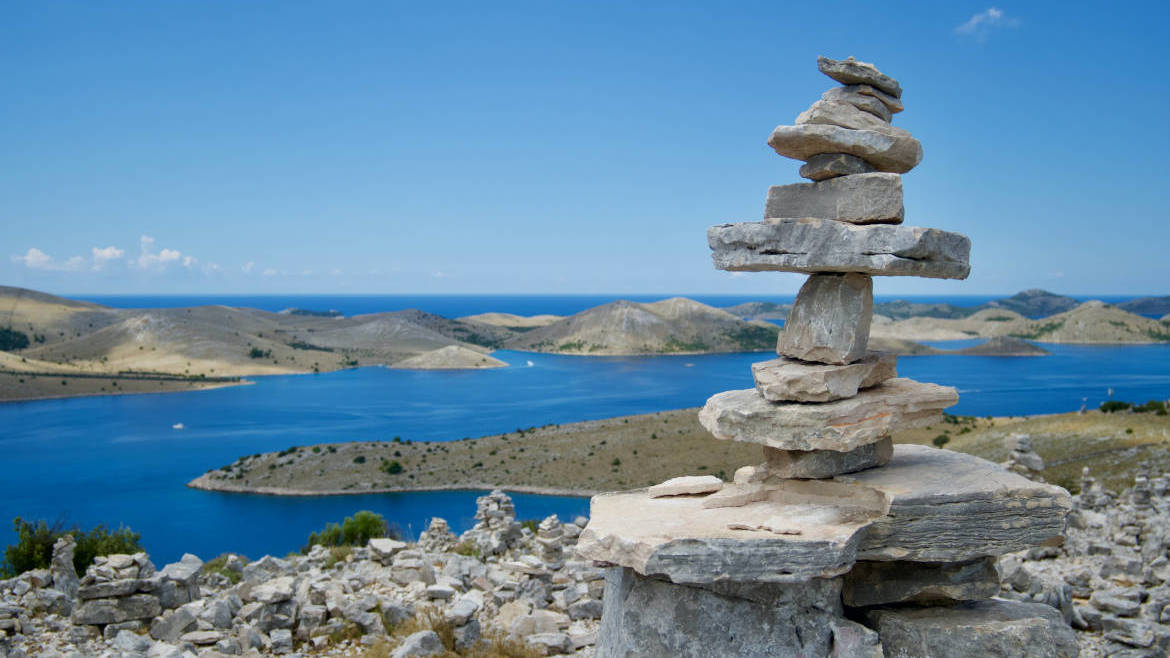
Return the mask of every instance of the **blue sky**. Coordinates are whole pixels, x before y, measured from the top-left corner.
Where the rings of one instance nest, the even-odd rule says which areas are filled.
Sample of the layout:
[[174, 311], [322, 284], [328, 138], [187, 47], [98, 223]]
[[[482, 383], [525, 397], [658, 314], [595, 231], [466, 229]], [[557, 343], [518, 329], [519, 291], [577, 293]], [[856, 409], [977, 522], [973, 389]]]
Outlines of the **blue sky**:
[[877, 281], [878, 294], [993, 294], [1034, 287], [1079, 294], [1170, 294], [1169, 154], [1168, 3], [716, 2], [42, 2], [1, 1], [0, 6], [0, 257], [0, 283], [65, 293], [309, 292], [336, 293], [793, 293], [801, 276], [767, 273], [735, 276], [712, 269], [704, 233], [709, 224], [759, 219], [768, 185], [798, 182], [798, 162], [776, 156], [765, 143], [773, 126], [790, 122], [834, 83], [816, 71], [817, 54], [870, 60], [902, 83], [906, 110], [894, 120], [924, 143], [925, 161], [905, 177], [907, 223], [963, 232], [973, 240], [973, 273], [965, 283], [889, 277]]

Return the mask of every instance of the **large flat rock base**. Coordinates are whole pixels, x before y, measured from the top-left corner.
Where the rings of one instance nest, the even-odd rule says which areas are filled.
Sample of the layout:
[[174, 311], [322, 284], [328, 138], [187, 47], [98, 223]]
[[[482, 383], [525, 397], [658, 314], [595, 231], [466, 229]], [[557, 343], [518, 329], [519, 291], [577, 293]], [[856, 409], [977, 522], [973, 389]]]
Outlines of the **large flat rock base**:
[[834, 644], [834, 620], [841, 620], [840, 581], [831, 579], [818, 579], [787, 585], [745, 585], [729, 584], [706, 587], [684, 586], [641, 576], [629, 569], [613, 568], [607, 571], [603, 613], [596, 654], [600, 658], [706, 658], [717, 656], [754, 658], [828, 656]]
[[645, 490], [597, 495], [592, 499], [590, 521], [578, 540], [577, 551], [585, 559], [631, 568], [643, 575], [662, 577], [681, 584], [706, 584], [722, 582], [788, 582], [839, 576], [849, 571], [859, 559], [880, 561], [957, 562], [1008, 553], [1060, 540], [1072, 501], [1064, 489], [1032, 481], [985, 460], [966, 454], [914, 445], [898, 445], [889, 464], [828, 480], [790, 480], [766, 484], [761, 497], [739, 506], [705, 507], [705, 501], [722, 494], [651, 499]]
[[994, 656], [998, 658], [1074, 658], [1080, 654], [1074, 632], [1064, 621], [1059, 611], [1045, 604], [997, 600], [962, 603], [951, 607], [903, 608], [883, 608], [869, 611], [866, 615], [867, 624], [878, 631], [886, 655], [902, 658], [969, 658], [975, 656]]

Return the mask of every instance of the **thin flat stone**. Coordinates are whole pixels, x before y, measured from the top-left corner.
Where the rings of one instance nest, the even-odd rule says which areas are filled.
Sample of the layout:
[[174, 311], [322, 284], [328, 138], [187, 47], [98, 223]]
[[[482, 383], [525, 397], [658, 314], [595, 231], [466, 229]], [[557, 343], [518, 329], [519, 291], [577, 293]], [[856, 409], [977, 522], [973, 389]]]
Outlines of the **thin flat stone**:
[[804, 218], [809, 217], [834, 220], [856, 224], [870, 224], [875, 223], [902, 224], [904, 214], [902, 181], [900, 175], [881, 172], [874, 172], [832, 178], [819, 182], [771, 186], [768, 192], [764, 218]]
[[[881, 98], [871, 94], [861, 92], [862, 89], [877, 91], [867, 85], [852, 85], [841, 87], [836, 87], [825, 92], [822, 96], [822, 100], [848, 103], [861, 110], [867, 112], [888, 123], [892, 120], [892, 116], [895, 111]], [[887, 95], [883, 95], [887, 98], [894, 98]]]
[[786, 317], [784, 329], [778, 336], [778, 351], [780, 355], [805, 361], [830, 364], [846, 364], [861, 360], [866, 355], [873, 308], [873, 283], [871, 275], [855, 273], [837, 274], [812, 274], [802, 286], [791, 310]]
[[902, 137], [912, 137], [909, 132], [892, 126], [886, 121], [849, 103], [824, 99], [814, 102], [810, 108], [798, 115], [795, 121], [796, 125], [812, 124], [817, 125], [831, 125], [858, 130], [872, 130]]
[[896, 98], [900, 98], [902, 91], [899, 83], [894, 79], [878, 70], [872, 63], [862, 62], [851, 56], [843, 60], [835, 60], [822, 56], [818, 56], [817, 61], [818, 70], [834, 80], [844, 85], [865, 84], [876, 88]]
[[752, 371], [756, 388], [765, 399], [774, 402], [798, 401], [803, 402], [826, 402], [855, 396], [859, 390], [867, 389], [897, 376], [897, 356], [889, 353], [870, 352], [866, 357], [853, 363], [842, 365], [810, 363], [785, 357], [752, 364]]
[[864, 159], [880, 171], [905, 174], [919, 164], [924, 156], [920, 142], [905, 131], [896, 132], [892, 131], [860, 130], [825, 124], [790, 125], [781, 125], [774, 129], [767, 143], [780, 155], [805, 162], [814, 155], [826, 153], [847, 153]]
[[668, 496], [706, 494], [717, 492], [723, 487], [723, 480], [713, 475], [704, 476], [682, 476], [673, 478], [649, 488], [648, 495], [653, 498]]
[[[857, 559], [876, 560], [961, 561], [1011, 552], [1059, 540], [1072, 503], [1068, 493], [1058, 487], [1033, 482], [982, 459], [966, 454], [914, 445], [898, 445], [888, 465], [829, 480], [786, 480], [770, 486], [765, 499], [738, 507], [705, 508], [704, 502], [712, 497], [647, 498], [644, 490], [596, 495], [592, 500], [590, 520], [580, 537], [576, 550], [585, 559], [631, 568], [643, 575], [664, 577], [678, 583], [757, 582], [789, 582], [840, 575], [850, 570]], [[761, 529], [765, 526], [798, 533], [784, 535]], [[896, 533], [874, 532], [874, 528], [892, 528]], [[933, 550], [905, 549], [933, 546]], [[934, 553], [945, 557], [917, 557]]]
[[716, 269], [732, 271], [780, 271], [810, 273], [829, 272], [855, 272], [886, 276], [916, 276], [928, 278], [963, 279], [969, 275], [970, 240], [965, 236], [936, 229], [878, 224], [859, 226], [831, 220], [804, 218], [717, 225], [708, 229], [708, 239]]
[[992, 599], [943, 607], [916, 607], [880, 608], [865, 612], [867, 625], [878, 630], [885, 655], [903, 658], [967, 658], [973, 656], [995, 656], [999, 658], [1072, 658], [1079, 655], [1077, 636], [1055, 608], [1042, 603], [996, 600]]
[[840, 153], [827, 153], [812, 156], [799, 170], [799, 175], [804, 178], [815, 181], [823, 181], [838, 177], [875, 172], [874, 167], [862, 159], [848, 154]]
[[765, 448], [767, 481], [777, 478], [821, 479], [882, 466], [889, 462], [893, 454], [893, 443], [891, 437], [885, 437], [879, 441], [861, 446], [851, 451], [841, 452], [830, 450], [794, 451]]
[[858, 555], [863, 560], [905, 560], [929, 562], [946, 562], [966, 560], [988, 555], [1000, 555], [1036, 546], [1060, 544], [1071, 502], [1068, 492], [1057, 486], [1033, 482], [998, 465], [964, 453], [915, 445], [897, 445], [893, 459], [886, 466], [837, 477], [833, 481], [850, 483], [883, 491], [890, 496], [890, 515], [876, 521], [869, 527]]
[[858, 393], [856, 397], [820, 404], [770, 403], [754, 389], [723, 392], [712, 396], [699, 413], [700, 423], [717, 438], [753, 443], [784, 450], [826, 450], [849, 451], [884, 438], [895, 430], [928, 425], [940, 421], [942, 410], [958, 402], [958, 395], [954, 388], [919, 382], [904, 378], [895, 378]]
[[860, 561], [844, 576], [843, 601], [848, 606], [859, 607], [909, 602], [925, 604], [988, 599], [1000, 592], [1000, 577], [995, 557], [984, 557], [962, 562], [908, 562], [902, 561], [882, 562]]

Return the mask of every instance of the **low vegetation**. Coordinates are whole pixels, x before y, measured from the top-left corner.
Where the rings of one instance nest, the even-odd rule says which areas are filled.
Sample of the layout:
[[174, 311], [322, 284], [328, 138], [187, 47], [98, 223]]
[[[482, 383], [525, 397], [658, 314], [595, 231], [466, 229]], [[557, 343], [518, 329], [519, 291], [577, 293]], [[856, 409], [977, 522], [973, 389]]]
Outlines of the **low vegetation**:
[[28, 347], [30, 343], [28, 336], [24, 333], [13, 329], [9, 327], [0, 327], [0, 351], [11, 351], [20, 350]]
[[57, 540], [66, 535], [71, 535], [75, 538], [74, 569], [81, 576], [96, 557], [113, 554], [131, 554], [141, 551], [140, 535], [125, 527], [111, 531], [103, 525], [98, 525], [85, 532], [78, 526], [68, 529], [59, 521], [51, 525], [43, 520], [29, 522], [18, 517], [13, 520], [18, 542], [7, 547], [4, 552], [4, 560], [0, 564], [0, 579], [9, 578], [34, 569], [50, 568], [53, 547]]
[[317, 545], [328, 547], [347, 547], [364, 546], [371, 538], [390, 537], [397, 538], [400, 533], [393, 531], [382, 515], [369, 511], [364, 510], [356, 513], [351, 517], [346, 517], [341, 524], [330, 523], [321, 531], [311, 533], [306, 546], [302, 549], [302, 553], [307, 553], [312, 546]]

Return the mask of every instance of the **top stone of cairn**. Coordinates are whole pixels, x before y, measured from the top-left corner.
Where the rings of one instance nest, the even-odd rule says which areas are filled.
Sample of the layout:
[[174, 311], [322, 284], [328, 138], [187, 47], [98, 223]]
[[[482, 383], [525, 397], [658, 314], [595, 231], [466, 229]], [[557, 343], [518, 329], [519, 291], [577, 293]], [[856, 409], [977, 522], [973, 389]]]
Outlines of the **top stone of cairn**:
[[835, 60], [819, 55], [817, 61], [819, 71], [836, 81], [844, 85], [869, 85], [896, 98], [900, 98], [902, 91], [899, 82], [882, 73], [873, 64], [859, 61], [851, 56], [844, 60]]

